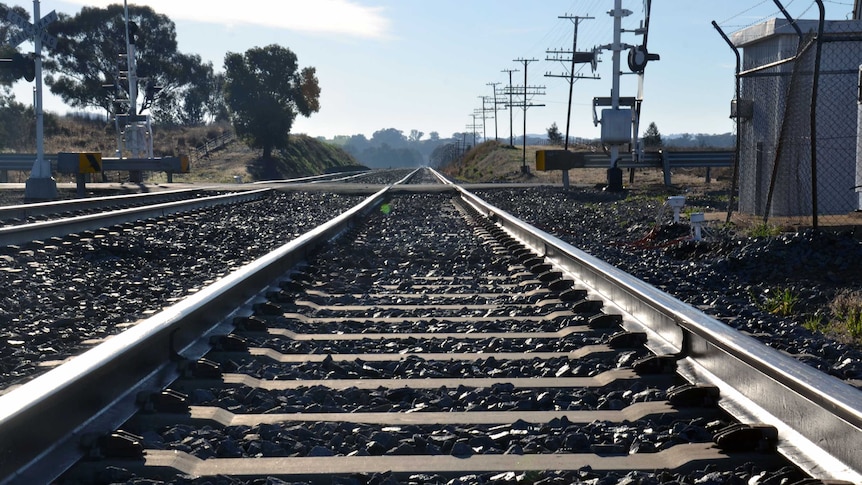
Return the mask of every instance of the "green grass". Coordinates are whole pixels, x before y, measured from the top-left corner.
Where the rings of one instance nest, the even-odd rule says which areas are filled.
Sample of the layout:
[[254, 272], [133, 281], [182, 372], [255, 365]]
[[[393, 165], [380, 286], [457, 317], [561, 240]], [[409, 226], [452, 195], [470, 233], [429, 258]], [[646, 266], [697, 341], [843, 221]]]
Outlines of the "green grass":
[[707, 213], [711, 211], [707, 208], [696, 206], [685, 206], [682, 212], [682, 219], [690, 219], [692, 213]]
[[790, 290], [786, 289], [771, 290], [767, 289], [764, 296], [759, 298], [755, 297], [755, 302], [758, 308], [768, 313], [781, 316], [789, 316], [794, 314], [795, 305], [799, 302], [799, 297]]
[[766, 223], [761, 223], [751, 227], [746, 231], [749, 237], [767, 237], [776, 236], [781, 233], [781, 228], [778, 226]]
[[827, 327], [827, 322], [822, 315], [813, 315], [806, 318], [806, 319], [802, 324], [803, 328], [813, 332], [824, 332]]
[[631, 196], [626, 199], [629, 202], [648, 202], [655, 203], [659, 206], [665, 203], [670, 194], [636, 194], [638, 195]]

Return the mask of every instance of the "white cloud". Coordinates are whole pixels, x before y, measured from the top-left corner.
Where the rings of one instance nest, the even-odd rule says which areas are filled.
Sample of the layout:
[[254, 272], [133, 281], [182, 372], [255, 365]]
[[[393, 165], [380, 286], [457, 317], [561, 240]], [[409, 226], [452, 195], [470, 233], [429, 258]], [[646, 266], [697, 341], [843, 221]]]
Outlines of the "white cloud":
[[[339, 34], [367, 38], [386, 38], [390, 23], [383, 13], [383, 8], [364, 6], [354, 0], [281, 0], [276, 2], [264, 0], [244, 0], [240, 2], [223, 0], [136, 0], [128, 3], [150, 6], [155, 11], [166, 15], [175, 21], [179, 19], [230, 26], [243, 25], [257, 25], [267, 27], [314, 33]], [[66, 0], [67, 3], [97, 7], [103, 7], [121, 2], [121, 0]]]

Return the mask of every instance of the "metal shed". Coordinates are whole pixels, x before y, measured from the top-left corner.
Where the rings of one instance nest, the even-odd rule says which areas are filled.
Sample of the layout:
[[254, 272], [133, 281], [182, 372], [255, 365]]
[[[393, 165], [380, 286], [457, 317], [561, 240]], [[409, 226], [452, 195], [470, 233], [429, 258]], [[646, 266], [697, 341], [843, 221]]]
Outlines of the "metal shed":
[[[773, 19], [734, 33], [730, 39], [742, 50], [741, 99], [733, 102], [732, 116], [740, 115], [739, 211], [746, 213], [774, 216], [812, 216], [812, 156], [810, 127], [813, 119], [816, 124], [816, 154], [817, 206], [819, 214], [845, 214], [860, 208], [860, 198], [854, 189], [857, 172], [856, 154], [858, 73], [862, 57], [862, 20], [829, 21], [825, 23], [818, 83], [816, 117], [811, 116], [814, 84], [817, 20], [799, 20], [795, 26], [784, 19]], [[772, 184], [772, 203], [767, 199]]]

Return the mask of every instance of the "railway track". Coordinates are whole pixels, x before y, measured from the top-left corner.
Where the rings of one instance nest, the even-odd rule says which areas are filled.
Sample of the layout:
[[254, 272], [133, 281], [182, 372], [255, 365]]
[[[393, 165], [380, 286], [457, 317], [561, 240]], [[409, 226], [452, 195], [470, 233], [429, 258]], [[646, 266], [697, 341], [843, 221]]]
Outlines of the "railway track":
[[41, 203], [0, 206], [0, 246], [26, 243], [30, 241], [61, 237], [75, 232], [90, 231], [136, 221], [220, 206], [245, 203], [267, 197], [275, 187], [300, 186], [300, 190], [305, 184], [330, 183], [345, 185], [364, 183], [383, 185], [394, 183], [410, 174], [413, 170], [390, 170], [379, 173], [334, 174], [249, 184], [260, 188], [234, 190], [229, 186], [214, 186], [209, 188], [180, 190], [79, 199]]
[[547, 484], [631, 476], [663, 482], [716, 474], [715, 480], [801, 480], [804, 476], [860, 483], [860, 392], [738, 334], [697, 311], [458, 190], [441, 193], [393, 193], [385, 188], [342, 216], [293, 241], [49, 373], [0, 398], [0, 470], [6, 482], [37, 483], [60, 477], [60, 483], [229, 476], [241, 481], [270, 476], [291, 481], [377, 483], [436, 483], [460, 477], [461, 483], [547, 480]]
[[124, 195], [96, 197], [39, 203], [6, 205], [0, 207], [0, 225], [14, 225], [45, 220], [50, 218], [55, 219], [91, 212], [169, 202], [195, 197], [203, 192], [203, 189], [186, 189]]

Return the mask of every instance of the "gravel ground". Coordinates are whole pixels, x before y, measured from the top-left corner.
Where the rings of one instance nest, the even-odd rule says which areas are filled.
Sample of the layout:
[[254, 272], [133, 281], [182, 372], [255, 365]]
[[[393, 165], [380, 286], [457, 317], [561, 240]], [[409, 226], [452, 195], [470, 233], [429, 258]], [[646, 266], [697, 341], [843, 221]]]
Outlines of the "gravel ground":
[[31, 379], [46, 369], [39, 362], [63, 360], [88, 348], [87, 341], [101, 339], [124, 330], [128, 324], [155, 312], [236, 268], [258, 257], [337, 215], [360, 201], [362, 197], [312, 193], [279, 193], [262, 201], [217, 208], [167, 220], [150, 221], [149, 225], [25, 245], [0, 247], [0, 360], [0, 389]]
[[413, 171], [416, 168], [405, 169], [374, 170], [344, 181], [348, 183], [375, 184], [385, 185], [392, 184], [400, 180]]
[[[0, 303], [0, 366], [6, 385], [31, 377], [40, 358], [61, 358], [78, 352], [84, 339], [101, 338], [174, 299], [329, 218], [357, 201], [355, 197], [309, 194], [281, 194], [269, 201], [239, 206], [146, 228], [87, 235], [67, 246], [64, 241], [0, 250], [0, 287], [9, 288]], [[661, 203], [657, 200], [588, 190], [533, 189], [487, 191], [482, 195], [491, 202], [708, 311], [724, 321], [841, 378], [861, 379], [859, 351], [803, 329], [798, 322], [762, 312], [751, 304], [751, 291], [760, 293], [765, 286], [793, 285], [811, 306], [846, 284], [862, 252], [851, 238], [810, 233], [769, 239], [744, 239], [716, 231], [705, 243], [676, 241], [689, 230], [678, 226], [663, 228], [654, 239], [644, 239]], [[709, 441], [722, 420], [657, 418], [622, 424], [594, 423], [579, 426], [559, 420], [541, 424], [514, 423], [506, 427], [381, 427], [304, 422], [286, 427], [255, 426], [218, 429], [177, 426], [145, 433], [146, 446], [183, 450], [200, 457], [369, 455], [409, 453], [466, 456], [474, 453], [621, 452], [653, 452], [678, 443]], [[488, 388], [337, 390], [313, 387], [277, 392], [241, 387], [192, 391], [191, 404], [219, 406], [237, 413], [405, 411], [562, 410], [621, 409], [633, 403], [666, 399], [666, 387], [649, 387], [641, 382], [619, 382], [599, 389], [531, 390], [500, 384]], [[375, 231], [359, 232], [352, 252], [331, 252], [321, 256], [314, 270], [326, 281], [331, 274], [341, 275], [328, 290], [361, 293], [377, 285], [407, 286], [414, 277], [452, 271], [506, 275], [504, 261], [487, 259], [487, 250], [478, 239], [462, 239], [469, 229], [440, 218], [428, 207], [447, 196], [419, 194], [396, 199], [392, 218], [374, 214]], [[626, 351], [606, 362], [600, 359], [555, 359], [541, 368], [530, 361], [489, 361], [434, 367], [417, 358], [395, 363], [333, 362], [277, 368], [261, 362], [230, 361], [226, 369], [283, 379], [344, 375], [377, 378], [392, 375], [477, 375], [482, 369], [512, 375], [583, 375], [630, 364], [639, 354]], [[432, 475], [413, 476], [407, 483], [587, 483], [595, 485], [618, 483], [778, 483], [798, 479], [790, 470], [764, 474], [754, 464], [729, 472], [596, 474], [590, 471], [469, 475], [451, 480]], [[515, 328], [516, 322], [456, 329], [430, 320], [422, 323], [422, 331], [488, 331]], [[332, 483], [405, 483], [386, 474], [337, 478]], [[246, 482], [225, 477], [196, 480], [177, 477], [171, 483], [287, 483], [274, 479]], [[392, 331], [392, 325], [369, 328], [363, 317], [341, 331]], [[114, 469], [108, 483], [163, 483], [137, 479]], [[577, 317], [547, 323], [545, 332], [584, 323]], [[418, 231], [434, 235], [431, 245], [408, 245]], [[834, 257], [810, 257], [825, 245], [838, 248]], [[397, 226], [398, 214], [425, 226]], [[297, 331], [312, 330], [294, 322], [280, 322]], [[290, 207], [320, 207], [312, 214]]]
[[[501, 189], [481, 191], [479, 195], [490, 203], [663, 290], [775, 348], [789, 353], [820, 370], [862, 388], [862, 353], [859, 346], [840, 336], [829, 336], [808, 330], [802, 325], [810, 315], [823, 314], [834, 296], [841, 290], [862, 288], [862, 245], [852, 234], [806, 231], [770, 237], [749, 237], [711, 225], [703, 242], [690, 241], [688, 224], [673, 224], [669, 211], [665, 211], [658, 230], [651, 232], [666, 197], [625, 192], [616, 194], [595, 189], [538, 187], [522, 189]], [[799, 300], [792, 315], [784, 317], [763, 311], [759, 305], [769, 294], [785, 290], [798, 296]], [[687, 206], [722, 212], [727, 205], [714, 194], [687, 194]]]
[[[24, 196], [25, 192], [23, 189], [4, 189], [0, 193], [0, 206], [8, 206], [25, 204]], [[123, 187], [108, 189], [100, 189], [97, 191], [90, 191], [88, 196], [94, 196], [98, 197], [105, 196], [126, 195], [140, 192], [137, 185], [130, 184], [128, 187]], [[77, 198], [77, 190], [73, 188], [71, 189], [63, 187], [58, 188], [58, 200], [69, 200]]]
[[[596, 422], [578, 425], [559, 418], [547, 423], [518, 422], [500, 426], [381, 426], [349, 423], [299, 422], [282, 425], [234, 426], [217, 429], [182, 425], [141, 432], [147, 447], [185, 451], [199, 458], [224, 457], [289, 456], [450, 455], [463, 458], [476, 454], [595, 453], [653, 453], [681, 443], [710, 442], [715, 432], [729, 423], [718, 417], [689, 419], [670, 414], [620, 423]], [[355, 242], [334, 244], [309, 263], [305, 285], [318, 291], [363, 294], [381, 287], [400, 287], [423, 277], [449, 274], [453, 270], [473, 277], [469, 284], [475, 291], [486, 275], [504, 275], [509, 265], [505, 259], [497, 259], [475, 238], [464, 238], [466, 228], [448, 216], [436, 216], [441, 199], [449, 196], [424, 194], [394, 198], [392, 218], [377, 216], [356, 234]], [[550, 389], [517, 388], [507, 383], [481, 388], [466, 387], [427, 389], [330, 389], [316, 386], [276, 391], [237, 386], [190, 390], [189, 404], [215, 406], [237, 413], [316, 413], [572, 410], [620, 410], [634, 403], [665, 400], [673, 377], [655, 382], [619, 380], [598, 388]], [[223, 364], [224, 372], [239, 372], [276, 380], [343, 378], [510, 376], [585, 376], [620, 367], [628, 367], [645, 352], [641, 349], [572, 359], [506, 361], [488, 358], [473, 362], [434, 362], [412, 357], [396, 362], [339, 361], [330, 357], [319, 363], [289, 365], [238, 357]], [[434, 475], [417, 475], [405, 481], [383, 474], [332, 479], [332, 483], [580, 483], [595, 485], [617, 483], [756, 483], [760, 472], [753, 465], [734, 471], [703, 470], [683, 475], [668, 473], [592, 473], [589, 469], [576, 472], [493, 473], [449, 479]], [[328, 332], [393, 331], [391, 323], [369, 327], [362, 318], [338, 328], [325, 324], [299, 324], [293, 318], [258, 316], [270, 326], [302, 331]], [[475, 321], [453, 329], [427, 318], [411, 325], [411, 331], [488, 331]], [[584, 323], [579, 316], [548, 322], [545, 331]], [[288, 351], [295, 345], [285, 339], [268, 338], [262, 345]], [[341, 344], [338, 349], [354, 352], [365, 350], [366, 341]], [[590, 332], [570, 337], [581, 344], [595, 343]], [[303, 315], [329, 316], [325, 311], [305, 309]], [[405, 216], [419, 225], [404, 226], [396, 221]], [[434, 236], [416, 242], [413, 234], [417, 232]], [[777, 482], [783, 474], [770, 469], [769, 477]], [[523, 324], [503, 322], [503, 326], [523, 330]], [[507, 343], [496, 342], [493, 347], [511, 351]], [[454, 344], [441, 341], [434, 344], [449, 349]], [[446, 255], [445, 267], [435, 255]], [[388, 343], [390, 349], [410, 343]], [[359, 303], [353, 296], [344, 303]]]
[[248, 346], [271, 348], [285, 354], [301, 354], [358, 353], [420, 353], [424, 352], [435, 353], [449, 352], [464, 353], [473, 352], [482, 353], [505, 352], [569, 352], [577, 350], [586, 345], [600, 344], [604, 340], [604, 336], [599, 334], [588, 335], [573, 333], [561, 338], [537, 339], [527, 339], [516, 341], [508, 341], [497, 338], [490, 338], [466, 341], [448, 338], [442, 339], [419, 340], [415, 339], [393, 340], [382, 339], [378, 340], [365, 339], [357, 341], [342, 341], [336, 340], [316, 341], [248, 338]]

